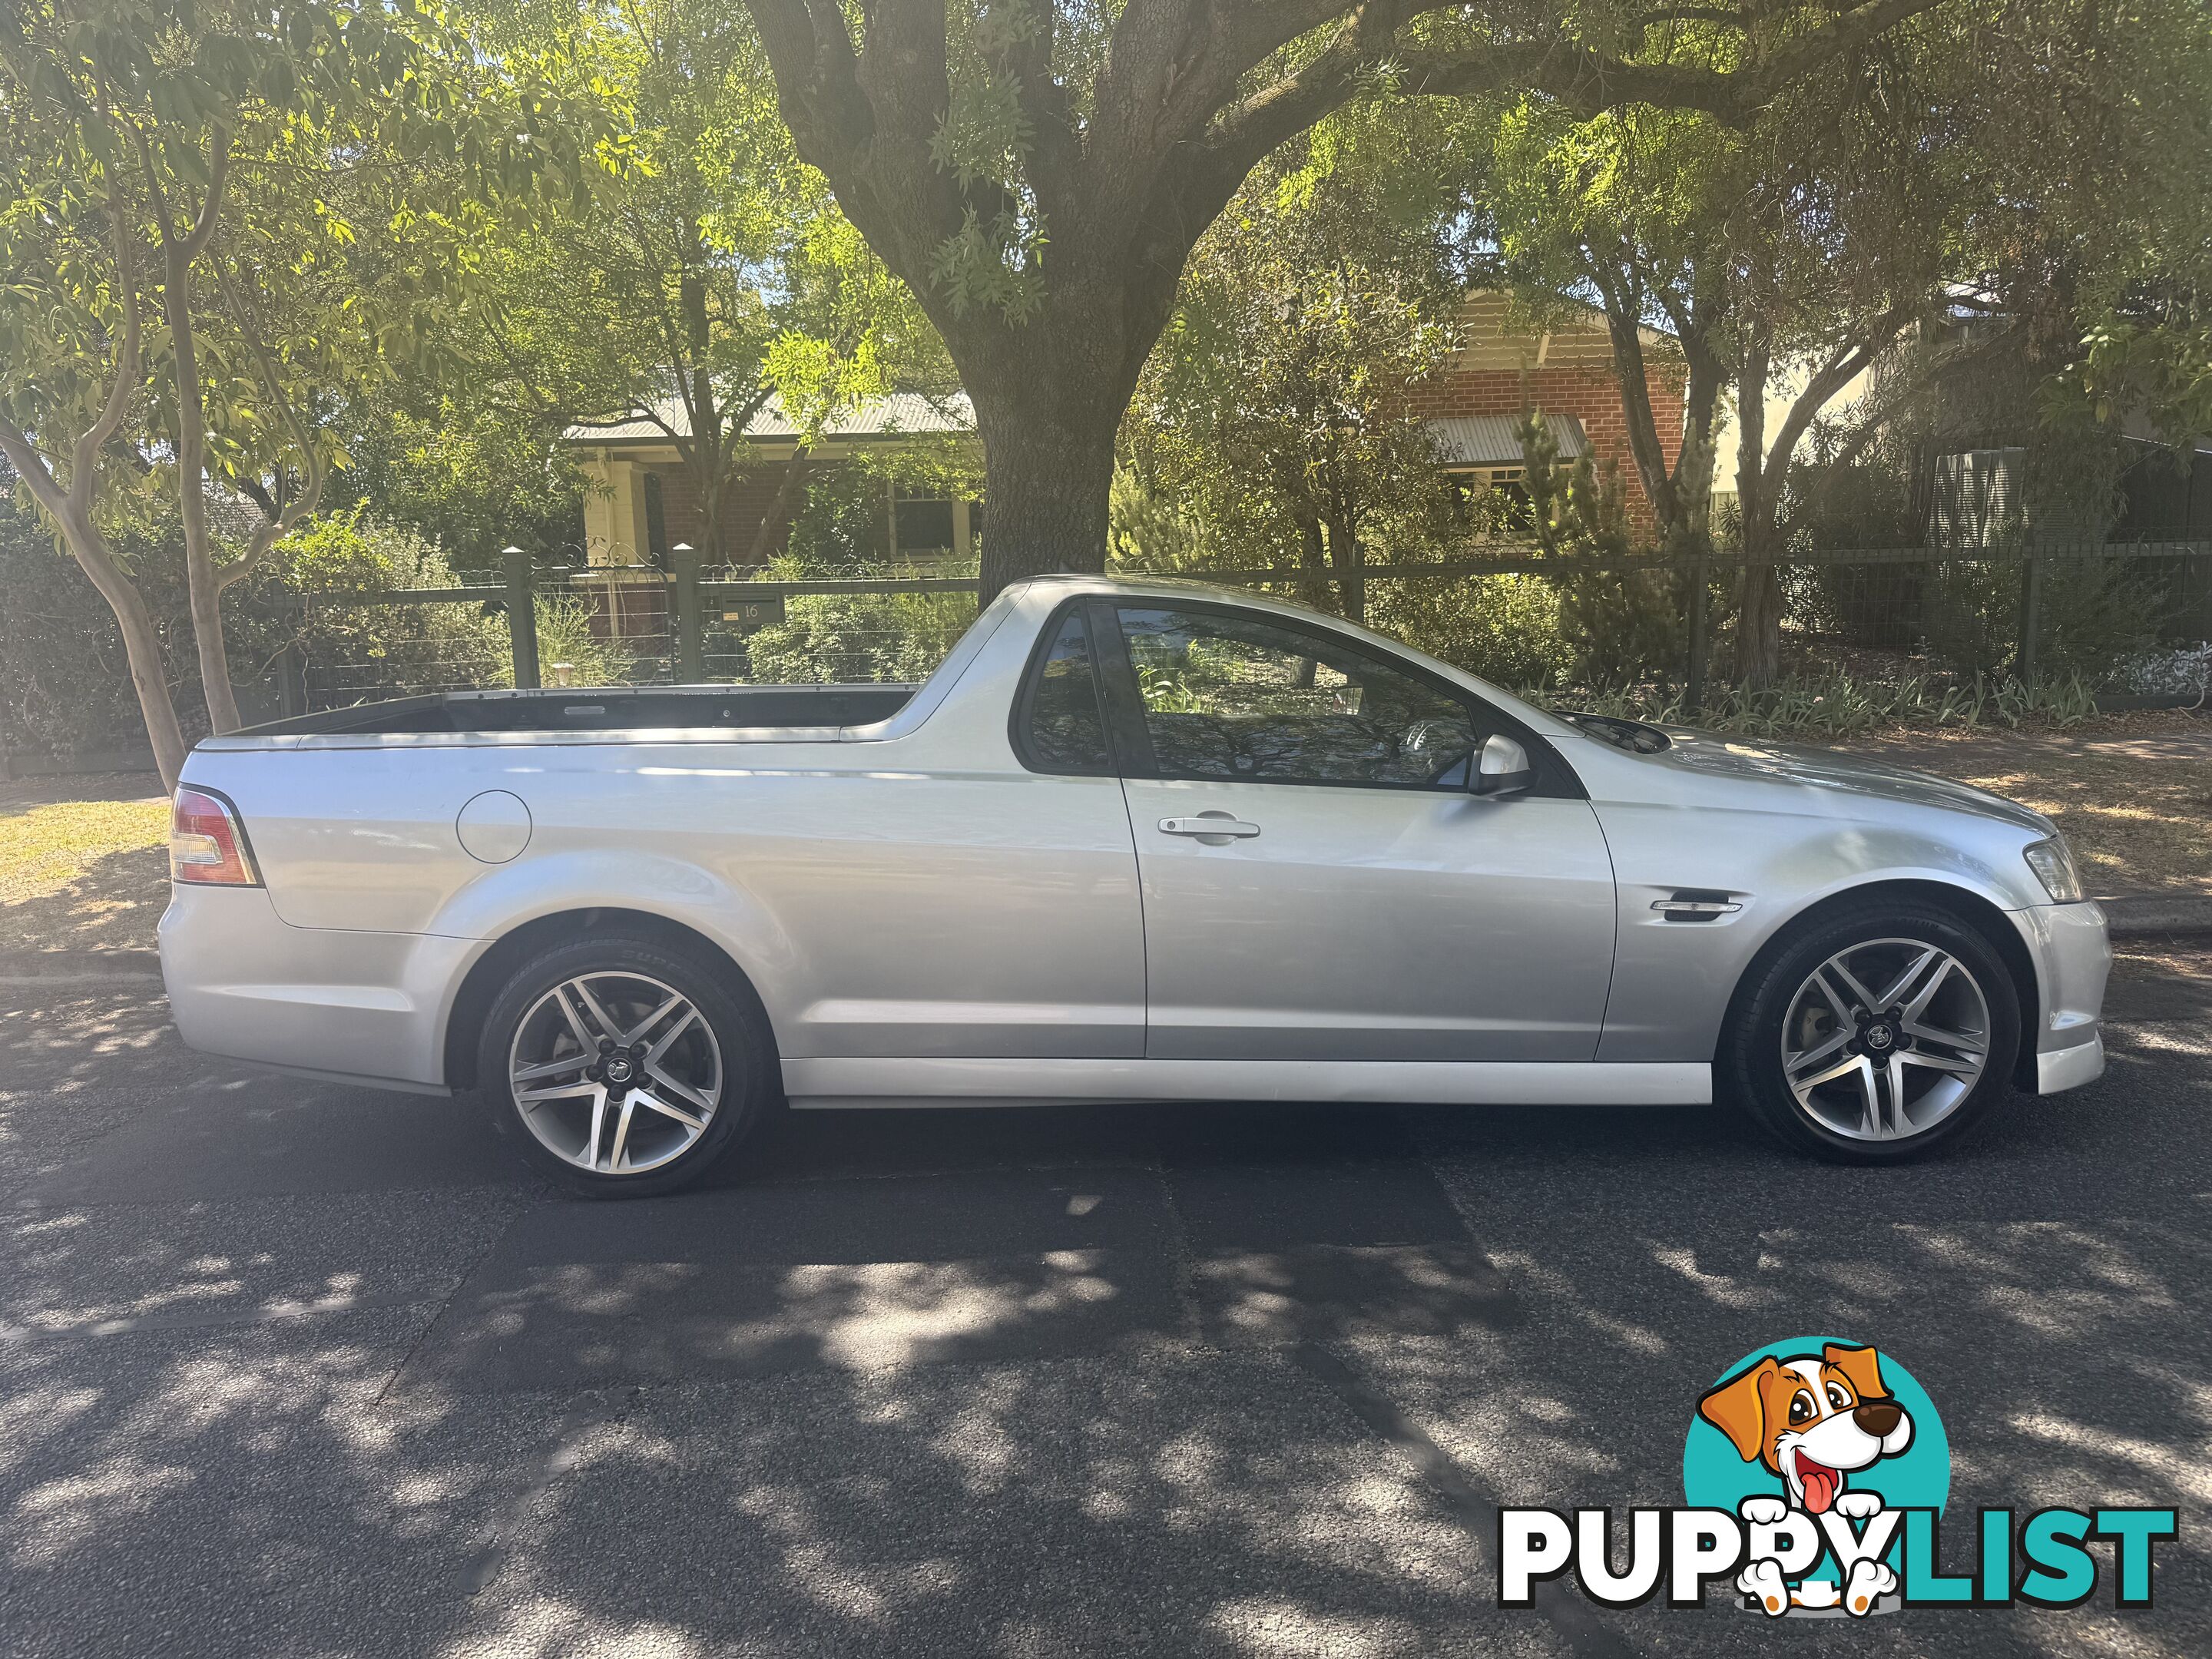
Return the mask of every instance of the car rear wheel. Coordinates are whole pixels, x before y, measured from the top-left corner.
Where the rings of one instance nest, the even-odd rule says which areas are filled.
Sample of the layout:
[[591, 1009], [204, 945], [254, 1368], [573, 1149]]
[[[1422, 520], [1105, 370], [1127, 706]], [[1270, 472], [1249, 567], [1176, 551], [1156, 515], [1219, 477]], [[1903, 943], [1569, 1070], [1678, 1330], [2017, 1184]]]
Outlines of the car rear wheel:
[[727, 986], [727, 970], [657, 940], [599, 936], [552, 947], [520, 968], [495, 999], [482, 1035], [477, 1075], [496, 1121], [544, 1175], [572, 1191], [597, 1197], [642, 1196], [670, 1192], [702, 1176], [732, 1150], [773, 1097], [773, 1042], [761, 1014]]
[[2020, 1036], [2019, 1000], [2011, 973], [1992, 945], [1963, 920], [1936, 907], [1895, 902], [1830, 915], [1801, 930], [1755, 968], [1737, 999], [1720, 1057], [1721, 1080], [1766, 1127], [1791, 1146], [1830, 1159], [1867, 1164], [1901, 1162], [1965, 1137], [2009, 1093]]

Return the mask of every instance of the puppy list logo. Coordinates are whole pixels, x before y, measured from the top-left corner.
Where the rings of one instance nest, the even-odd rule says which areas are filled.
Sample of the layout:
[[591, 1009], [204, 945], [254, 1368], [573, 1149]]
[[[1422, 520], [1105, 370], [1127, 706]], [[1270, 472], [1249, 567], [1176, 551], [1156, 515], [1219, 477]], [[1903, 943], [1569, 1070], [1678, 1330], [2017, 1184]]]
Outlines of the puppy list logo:
[[1603, 1607], [1637, 1607], [1662, 1593], [1669, 1607], [1698, 1607], [1710, 1582], [1729, 1583], [1747, 1608], [1772, 1618], [1859, 1618], [1905, 1607], [2078, 1607], [2094, 1593], [2100, 1566], [2090, 1541], [2112, 1546], [2117, 1607], [2151, 1606], [2153, 1544], [2178, 1535], [2174, 1510], [2046, 1508], [2019, 1519], [2008, 1509], [1982, 1509], [1976, 1516], [1974, 1571], [1944, 1572], [1941, 1517], [1950, 1494], [1949, 1439], [1932, 1399], [1902, 1365], [1874, 1347], [1832, 1337], [1802, 1337], [1768, 1345], [1731, 1364], [1698, 1400], [1683, 1455], [1684, 1507], [1626, 1510], [1626, 1569], [1614, 1571], [1622, 1529], [1611, 1509], [1502, 1509], [1498, 1534], [1499, 1605], [1533, 1607], [1537, 1587], [1572, 1570], [1583, 1595]]

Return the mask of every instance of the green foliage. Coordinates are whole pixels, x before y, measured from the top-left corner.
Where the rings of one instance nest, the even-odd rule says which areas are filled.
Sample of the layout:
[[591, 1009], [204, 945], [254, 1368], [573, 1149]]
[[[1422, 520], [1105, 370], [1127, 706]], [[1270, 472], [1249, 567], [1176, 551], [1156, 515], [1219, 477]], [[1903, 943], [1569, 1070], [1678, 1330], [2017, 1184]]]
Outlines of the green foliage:
[[[479, 252], [473, 301], [434, 318], [444, 370], [408, 377], [395, 402], [355, 410], [381, 475], [410, 486], [404, 510], [421, 526], [469, 549], [513, 541], [545, 553], [576, 533], [530, 501], [546, 502], [547, 451], [567, 424], [641, 409], [665, 420], [696, 498], [712, 509], [750, 459], [740, 431], [773, 398], [806, 440], [859, 400], [902, 386], [951, 386], [937, 337], [836, 205], [820, 174], [799, 161], [779, 116], [759, 40], [739, 0], [665, 0], [580, 11], [538, 0], [517, 0], [487, 16], [478, 37], [504, 65], [520, 66], [550, 90], [545, 112], [569, 143], [597, 139], [603, 174], [589, 200], [500, 204]], [[751, 547], [719, 543], [726, 514], [710, 511], [702, 553], [710, 565], [744, 559]], [[563, 520], [574, 514], [577, 494], [558, 463], [551, 466]], [[442, 478], [440, 454], [423, 456], [425, 431], [457, 453]]]
[[1201, 532], [1173, 500], [1148, 488], [1135, 471], [1127, 466], [1116, 466], [1109, 490], [1109, 568], [1155, 574], [1195, 569], [1206, 561]]
[[[145, 732], [122, 644], [108, 608], [76, 561], [58, 547], [50, 525], [17, 500], [3, 465], [0, 466], [0, 750], [52, 753], [143, 748]], [[181, 548], [173, 523], [125, 529], [112, 538], [113, 552], [145, 593], [164, 643], [171, 691], [187, 709], [196, 692], [185, 605]]]
[[369, 506], [380, 521], [404, 526], [441, 547], [471, 580], [495, 580], [505, 546], [520, 544], [540, 563], [575, 557], [584, 486], [570, 456], [551, 446], [537, 422], [483, 416], [453, 397], [438, 397], [420, 414], [403, 402], [382, 400], [357, 412], [358, 427], [349, 437], [353, 463], [338, 483], [347, 495]]
[[1370, 625], [1419, 649], [1500, 685], [1535, 693], [1571, 683], [1578, 674], [1580, 653], [1562, 629], [1562, 593], [1557, 582], [1535, 574], [1509, 574], [1479, 577], [1406, 579], [1373, 584], [1369, 604]]
[[[746, 679], [757, 683], [912, 682], [927, 678], [976, 615], [971, 594], [849, 594], [795, 596], [786, 600], [786, 620], [745, 635]], [[891, 489], [900, 486], [916, 495], [972, 495], [980, 486], [973, 456], [963, 445], [921, 441], [872, 453], [817, 474], [793, 523], [788, 553], [771, 561], [766, 573], [772, 580], [803, 580], [808, 578], [902, 578], [948, 574], [945, 563], [889, 559], [886, 518]]]
[[[536, 599], [536, 621], [541, 680], [546, 685], [560, 684], [560, 665], [567, 665], [568, 684], [579, 686], [617, 685], [632, 683], [638, 666], [635, 653], [620, 641], [593, 631], [591, 604], [580, 597], [539, 595]], [[511, 663], [504, 683], [512, 684]]]
[[[975, 618], [975, 601], [965, 594], [856, 594], [794, 597], [787, 601], [787, 621], [760, 629], [748, 637], [749, 680], [755, 683], [816, 684], [921, 681], [937, 667]], [[771, 574], [786, 574], [772, 566]]]
[[793, 580], [818, 576], [946, 574], [934, 565], [922, 572], [913, 560], [902, 559], [896, 569], [888, 566], [890, 501], [894, 492], [930, 499], [975, 499], [981, 491], [981, 468], [968, 444], [931, 434], [859, 453], [813, 472], [793, 521], [787, 552], [777, 564]]
[[1459, 197], [1420, 140], [1432, 131], [1401, 110], [1393, 122], [1371, 111], [1327, 125], [1256, 171], [1190, 257], [1176, 313], [1145, 371], [1121, 437], [1124, 464], [1109, 506], [1117, 559], [1174, 562], [1152, 568], [1302, 566], [1312, 573], [1308, 596], [1319, 601], [1356, 559], [1414, 556], [1449, 537], [1451, 494], [1410, 391], [1443, 369], [1458, 343], [1455, 319], [1462, 283], [1450, 233]]
[[473, 604], [344, 605], [312, 603], [300, 611], [296, 596], [323, 592], [355, 594], [459, 586], [461, 580], [440, 549], [410, 529], [376, 523], [358, 508], [314, 519], [280, 546], [275, 573], [257, 586], [233, 631], [234, 647], [255, 667], [265, 667], [281, 645], [295, 639], [320, 683], [314, 688], [338, 702], [460, 687], [512, 684], [511, 641], [505, 617]]
[[[2156, 641], [2157, 592], [2123, 557], [2048, 556], [2037, 561], [2039, 574], [2038, 659], [2042, 672], [2053, 674], [2078, 673], [2100, 683], [2121, 659], [2142, 653]], [[1930, 656], [1958, 674], [1981, 677], [2014, 666], [2021, 618], [2022, 567], [2009, 561], [1942, 562], [1925, 568], [1919, 596], [1923, 629]]]
[[[1549, 578], [1559, 592], [1559, 631], [1572, 652], [1569, 676], [1583, 684], [1634, 681], [1673, 671], [1682, 661], [1688, 578], [1665, 568], [1583, 570]], [[1637, 539], [1628, 516], [1626, 492], [1612, 464], [1598, 467], [1587, 452], [1562, 469], [1556, 442], [1538, 410], [1524, 410], [1517, 427], [1522, 454], [1527, 526], [1544, 554], [1557, 557], [1617, 562], [1634, 556]]]
[[1845, 736], [1897, 726], [1959, 728], [2072, 726], [2098, 712], [2093, 685], [2077, 673], [2032, 681], [1980, 677], [1967, 684], [1946, 684], [1919, 675], [1889, 682], [1868, 682], [1841, 672], [1812, 678], [1781, 678], [1759, 686], [1723, 684], [1709, 690], [1701, 712], [1689, 715], [1681, 693], [1636, 688], [1598, 694], [1574, 693], [1553, 700], [1558, 707], [1669, 725], [1687, 725], [1710, 730], [1769, 738]]

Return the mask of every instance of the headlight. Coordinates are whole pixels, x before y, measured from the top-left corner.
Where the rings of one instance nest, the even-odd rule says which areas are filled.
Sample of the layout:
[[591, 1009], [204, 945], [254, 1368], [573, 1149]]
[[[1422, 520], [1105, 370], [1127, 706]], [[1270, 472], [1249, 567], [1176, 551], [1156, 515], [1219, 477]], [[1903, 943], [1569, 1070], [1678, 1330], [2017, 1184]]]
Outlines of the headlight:
[[2024, 849], [2024, 858], [2055, 903], [2079, 902], [2086, 896], [2080, 873], [2063, 836], [2056, 836], [2031, 844]]

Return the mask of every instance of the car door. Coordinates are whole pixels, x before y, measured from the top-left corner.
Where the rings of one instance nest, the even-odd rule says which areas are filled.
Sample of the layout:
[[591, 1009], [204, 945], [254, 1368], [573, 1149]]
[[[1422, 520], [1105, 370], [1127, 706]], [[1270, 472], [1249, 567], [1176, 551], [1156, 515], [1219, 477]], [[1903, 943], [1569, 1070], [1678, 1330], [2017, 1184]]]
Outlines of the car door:
[[[1613, 872], [1601, 829], [1577, 781], [1541, 738], [1446, 680], [1348, 635], [1267, 611], [1181, 599], [1105, 601], [1096, 607], [1139, 864], [1146, 935], [1148, 1057], [1175, 1059], [1587, 1062], [1602, 1028], [1614, 943]], [[1478, 797], [1467, 787], [1473, 752], [1496, 730], [1516, 736], [1538, 761], [1536, 787], [1510, 799]]]
[[1108, 740], [1085, 619], [1072, 613], [1053, 620], [1025, 660], [969, 693], [989, 704], [998, 728], [940, 733], [932, 749], [919, 738], [863, 757], [866, 744], [842, 745], [849, 771], [793, 779], [787, 861], [779, 863], [751, 833], [730, 855], [746, 865], [744, 878], [771, 894], [787, 936], [801, 944], [798, 1009], [786, 1054], [808, 1058], [1140, 1058], [1144, 1028], [1142, 916], [1127, 811]]

